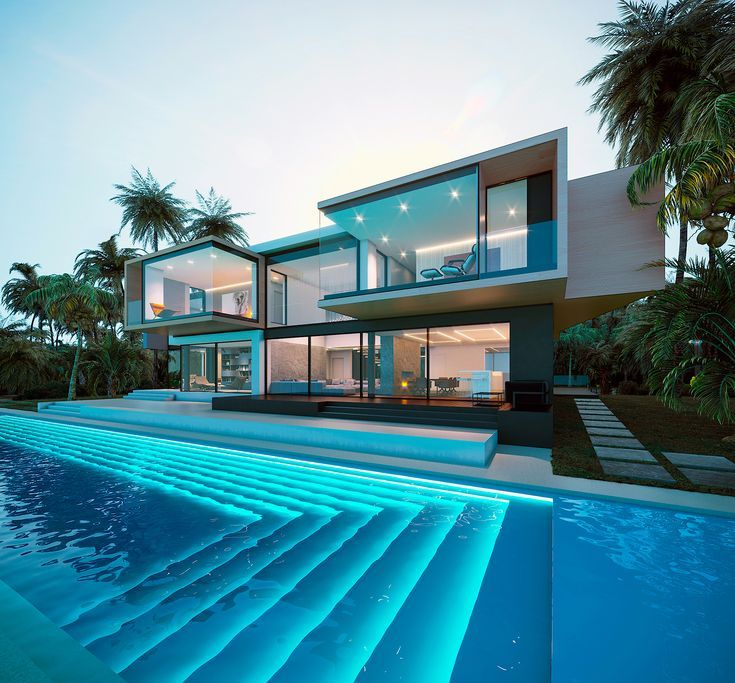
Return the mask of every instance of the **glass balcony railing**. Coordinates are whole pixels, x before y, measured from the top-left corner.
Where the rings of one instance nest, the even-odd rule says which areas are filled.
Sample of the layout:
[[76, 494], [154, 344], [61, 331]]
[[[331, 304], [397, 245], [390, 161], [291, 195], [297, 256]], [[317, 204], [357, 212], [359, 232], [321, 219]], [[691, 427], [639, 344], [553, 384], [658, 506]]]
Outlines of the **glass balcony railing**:
[[530, 272], [536, 272], [555, 269], [557, 265], [557, 221], [545, 221], [528, 225], [515, 226], [494, 230], [490, 229], [486, 237], [486, 256], [483, 277], [502, 276]]

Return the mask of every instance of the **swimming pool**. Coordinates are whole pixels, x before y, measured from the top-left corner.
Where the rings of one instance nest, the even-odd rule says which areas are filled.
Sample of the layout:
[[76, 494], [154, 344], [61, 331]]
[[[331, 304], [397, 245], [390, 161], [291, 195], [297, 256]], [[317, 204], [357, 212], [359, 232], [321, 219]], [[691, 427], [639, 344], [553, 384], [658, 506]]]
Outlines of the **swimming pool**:
[[[625, 618], [636, 619], [636, 638], [649, 626], [673, 621], [664, 633], [648, 634], [647, 648], [667, 647], [671, 638], [708, 626], [707, 637], [691, 638], [684, 648], [711, 677], [660, 680], [727, 680], [732, 660], [722, 646], [734, 611], [735, 583], [727, 557], [735, 548], [735, 521], [570, 498], [549, 498], [413, 477], [4, 415], [0, 417], [0, 578], [128, 681], [484, 681], [619, 681], [628, 663], [599, 657], [627, 647]], [[678, 557], [681, 529], [689, 532], [688, 563]], [[692, 605], [698, 605], [698, 616], [689, 631], [683, 626]], [[658, 680], [646, 656], [638, 666]], [[696, 571], [702, 585], [689, 587], [691, 571]], [[661, 580], [674, 571], [679, 583]], [[645, 599], [655, 587], [657, 601]]]

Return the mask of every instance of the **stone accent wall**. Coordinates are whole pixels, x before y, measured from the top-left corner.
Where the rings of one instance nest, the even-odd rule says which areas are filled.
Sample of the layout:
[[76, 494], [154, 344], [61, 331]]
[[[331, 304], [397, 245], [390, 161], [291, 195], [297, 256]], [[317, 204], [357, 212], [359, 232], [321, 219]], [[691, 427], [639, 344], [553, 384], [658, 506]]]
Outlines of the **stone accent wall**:
[[304, 343], [293, 343], [286, 340], [272, 340], [269, 345], [269, 360], [271, 375], [271, 381], [286, 380], [301, 380], [306, 381], [308, 377], [308, 346]]

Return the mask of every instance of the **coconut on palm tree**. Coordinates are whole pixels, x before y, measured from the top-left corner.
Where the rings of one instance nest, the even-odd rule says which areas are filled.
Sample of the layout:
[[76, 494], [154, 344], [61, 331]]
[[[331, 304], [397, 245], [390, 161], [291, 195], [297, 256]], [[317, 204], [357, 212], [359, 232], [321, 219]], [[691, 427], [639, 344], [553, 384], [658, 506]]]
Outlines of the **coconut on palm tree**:
[[122, 248], [117, 244], [117, 235], [112, 235], [109, 239], [100, 243], [96, 249], [87, 249], [79, 253], [76, 258], [74, 268], [75, 277], [107, 288], [114, 292], [122, 299], [124, 295], [124, 270], [125, 262], [140, 256], [140, 250], [133, 248]]
[[38, 272], [39, 264], [32, 264], [21, 262], [14, 262], [10, 269], [10, 275], [17, 272], [18, 276], [7, 281], [0, 292], [0, 301], [10, 313], [31, 318], [29, 331], [32, 335], [36, 319], [39, 323], [39, 328], [42, 328], [44, 317], [44, 309], [42, 303], [37, 303], [31, 306], [27, 302], [27, 296], [38, 288], [39, 276]]
[[161, 240], [176, 244], [186, 236], [187, 203], [172, 194], [173, 182], [163, 186], [156, 180], [149, 169], [145, 176], [132, 167], [132, 183], [128, 186], [119, 184], [113, 185], [119, 193], [110, 199], [124, 209], [120, 229], [129, 226], [131, 238], [145, 248], [152, 247], [152, 251], [157, 251]]
[[[617, 147], [617, 166], [642, 163], [663, 149], [686, 141], [686, 108], [683, 104], [685, 91], [695, 82], [707, 77], [714, 65], [724, 63], [711, 55], [715, 50], [724, 55], [731, 51], [735, 10], [733, 3], [722, 0], [679, 0], [660, 5], [652, 2], [620, 2], [620, 17], [618, 21], [601, 23], [601, 34], [590, 39], [592, 43], [609, 48], [610, 52], [580, 80], [581, 84], [600, 83], [594, 95], [591, 111], [601, 114], [600, 128], [606, 128], [606, 141]], [[683, 263], [686, 258], [688, 234], [688, 218], [685, 212], [678, 210], [679, 234], [679, 261]], [[679, 283], [684, 275], [682, 267], [677, 267], [677, 279]]]
[[43, 276], [39, 277], [39, 287], [26, 298], [29, 306], [42, 303], [48, 316], [55, 319], [58, 324], [67, 326], [76, 335], [76, 348], [69, 379], [68, 401], [75, 399], [79, 365], [84, 338], [84, 328], [92, 320], [103, 318], [108, 310], [117, 305], [117, 298], [112, 292], [76, 278], [69, 274]]
[[233, 212], [230, 200], [218, 194], [211, 187], [206, 197], [197, 190], [196, 195], [198, 208], [194, 207], [189, 210], [190, 221], [189, 226], [189, 239], [196, 239], [211, 237], [217, 237], [233, 243], [238, 243], [244, 246], [248, 246], [249, 238], [245, 230], [238, 222], [242, 218], [253, 213], [249, 212]]

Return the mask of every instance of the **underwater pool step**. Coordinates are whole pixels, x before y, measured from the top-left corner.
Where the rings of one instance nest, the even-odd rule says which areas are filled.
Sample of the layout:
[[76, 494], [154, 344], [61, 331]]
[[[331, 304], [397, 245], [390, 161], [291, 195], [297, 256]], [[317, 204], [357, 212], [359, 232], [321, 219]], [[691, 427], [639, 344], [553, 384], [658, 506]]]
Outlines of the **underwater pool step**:
[[[0, 440], [6, 430], [25, 446], [147, 482], [237, 508], [259, 497], [261, 518], [248, 524], [258, 541], [231, 548], [226, 535], [182, 560], [144, 577], [137, 585], [89, 608], [66, 629], [128, 681], [231, 680], [348, 680], [392, 666], [392, 674], [402, 675], [400, 665], [384, 662], [395, 642], [396, 626], [408, 611], [413, 625], [451, 632], [434, 652], [424, 653], [410, 635], [404, 648], [434, 661], [421, 669], [427, 683], [439, 680], [456, 658], [508, 501], [440, 482], [423, 481], [388, 473], [371, 473], [356, 467], [312, 463], [282, 456], [265, 455], [53, 422], [17, 418], [13, 430], [0, 419]], [[443, 616], [421, 613], [423, 602], [441, 601]], [[472, 565], [471, 571], [455, 567], [457, 562]], [[281, 511], [280, 525], [271, 517]], [[433, 619], [443, 619], [450, 624], [434, 624]], [[295, 515], [284, 522], [283, 514]], [[448, 580], [447, 567], [454, 568]]]
[[[349, 590], [331, 601], [331, 610], [318, 612], [312, 602], [314, 596], [330, 590], [329, 573], [321, 577], [309, 577], [308, 585], [293, 592], [293, 596], [268, 612], [249, 629], [242, 632], [216, 657], [192, 676], [191, 681], [209, 681], [215, 670], [234, 677], [239, 669], [253, 672], [256, 680], [298, 680], [298, 671], [309, 670], [312, 680], [352, 680], [400, 608], [463, 509], [461, 504], [434, 504], [426, 506], [392, 541], [378, 560], [363, 570]], [[325, 671], [318, 667], [302, 669], [303, 661], [296, 661], [284, 674], [276, 675], [287, 662], [291, 662], [295, 651], [311, 651], [314, 646], [336, 666]], [[350, 641], [335, 641], [334, 633], [350, 633]], [[315, 633], [328, 634], [324, 640], [313, 639]], [[269, 638], [268, 633], [279, 633], [278, 639]], [[436, 524], [426, 524], [429, 519], [435, 520]]]
[[[254, 618], [274, 604], [306, 575], [340, 547], [371, 519], [369, 515], [346, 512], [318, 526], [308, 524], [300, 517], [288, 525], [304, 527], [302, 537], [294, 542], [287, 539], [267, 539], [252, 550], [201, 579], [184, 590], [170, 596], [153, 610], [126, 624], [112, 636], [90, 643], [87, 647], [117, 672], [131, 668], [124, 676], [130, 680], [142, 680], [138, 676], [155, 669], [155, 662], [163, 660], [165, 669], [183, 665], [182, 658], [191, 657], [197, 645], [212, 648], [208, 640], [199, 636], [191, 639], [187, 637], [191, 630], [203, 630], [216, 637], [222, 633], [221, 622], [244, 612]], [[184, 641], [190, 649], [182, 648], [177, 644]], [[140, 668], [133, 666], [137, 659], [141, 662]], [[161, 680], [159, 675], [152, 680]]]
[[[485, 512], [491, 514], [486, 524], [477, 524], [482, 513], [470, 514], [445, 537], [433, 561], [422, 575], [409, 597], [355, 680], [364, 683], [373, 681], [412, 680], [428, 683], [442, 683], [449, 680], [473, 610], [476, 598], [497, 539], [508, 505]], [[451, 583], [446, 581], [445, 568], [449, 564], [455, 568]]]

